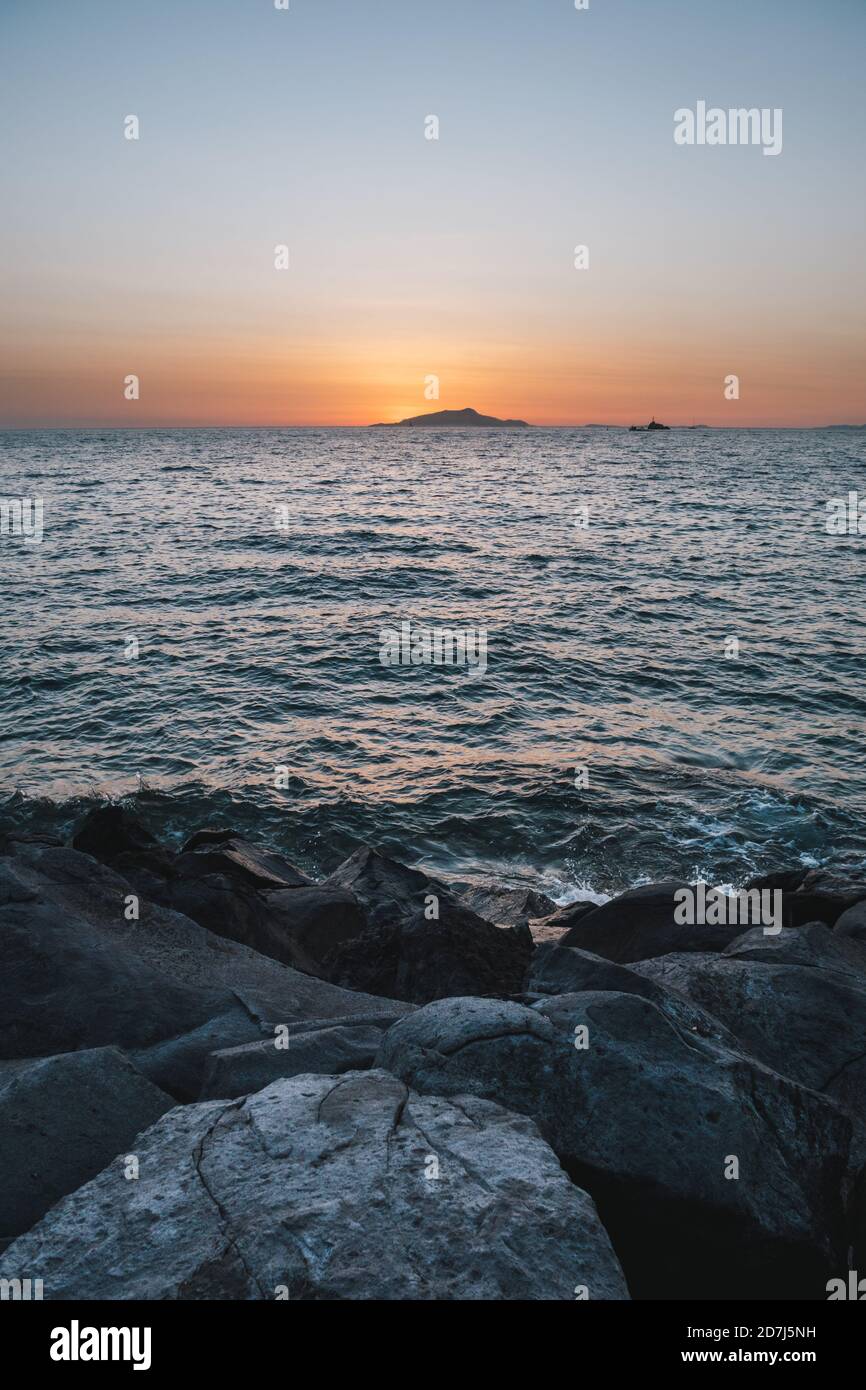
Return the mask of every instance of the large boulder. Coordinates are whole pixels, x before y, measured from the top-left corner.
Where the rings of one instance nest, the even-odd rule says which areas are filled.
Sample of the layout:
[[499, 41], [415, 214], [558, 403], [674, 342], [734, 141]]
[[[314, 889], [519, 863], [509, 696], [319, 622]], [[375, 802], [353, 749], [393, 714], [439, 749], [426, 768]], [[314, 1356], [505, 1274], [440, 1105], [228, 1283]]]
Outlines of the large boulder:
[[0, 1278], [42, 1278], [45, 1299], [455, 1300], [543, 1299], [571, 1301], [580, 1287], [592, 1298], [628, 1298], [620, 1266], [589, 1197], [572, 1185], [531, 1121], [473, 1097], [453, 1101], [417, 1096], [387, 1072], [282, 1079], [242, 1101], [217, 1101], [175, 1109], [138, 1140], [139, 1180], [128, 1183], [115, 1165], [56, 1206], [30, 1233], [13, 1243], [0, 1258]]
[[782, 895], [782, 926], [793, 930], [818, 920], [831, 928], [846, 910], [855, 904], [866, 899], [866, 883], [855, 872], [848, 876], [826, 869], [805, 869], [766, 875], [752, 880], [748, 888], [780, 890]]
[[212, 933], [247, 946], [282, 963], [311, 974], [321, 974], [323, 960], [336, 945], [361, 935], [367, 924], [354, 895], [330, 885], [309, 884], [266, 891], [237, 878], [218, 873], [186, 875], [187, 861], [198, 855], [182, 855], [171, 874], [158, 880], [133, 874], [132, 879], [152, 901], [191, 918]]
[[[623, 964], [663, 955], [675, 951], [718, 951], [741, 932], [739, 927], [704, 925], [680, 925], [675, 920], [675, 893], [688, 885], [671, 881], [635, 888], [586, 913], [584, 904], [575, 904], [575, 922], [561, 941], [562, 945], [575, 947]], [[560, 921], [564, 921], [568, 908], [559, 914]]]
[[139, 899], [137, 919], [127, 917], [132, 886], [116, 872], [71, 849], [18, 843], [14, 858], [0, 859], [0, 1058], [32, 1057], [115, 1044], [131, 1053], [150, 1079], [179, 1099], [195, 1098], [211, 1051], [272, 1035], [276, 1026], [305, 1020], [383, 1014], [390, 1018], [401, 1009], [394, 1003], [347, 991], [284, 966], [238, 943], [215, 936], [185, 916]]
[[147, 1128], [175, 1104], [172, 1099], [149, 1082], [117, 1049], [107, 1047], [33, 1060], [0, 1062], [0, 1239], [21, 1234], [30, 1228], [58, 1199], [89, 1181], [132, 1143], [138, 1133]]
[[665, 988], [633, 968], [620, 965], [576, 948], [563, 947], [557, 943], [545, 943], [537, 946], [532, 961], [527, 987], [527, 995], [552, 996], [582, 992], [586, 990], [637, 994], [655, 1004], [683, 1034], [696, 1033], [739, 1051], [735, 1035], [710, 1013], [675, 990]]
[[333, 950], [326, 963], [330, 980], [344, 987], [365, 990], [387, 997], [422, 1004], [434, 999], [469, 993], [480, 995], [509, 995], [521, 992], [532, 951], [532, 940], [515, 929], [496, 927], [446, 898], [439, 901], [439, 919], [428, 920], [423, 913], [377, 927]]
[[574, 1180], [592, 1194], [626, 1272], [633, 1297], [682, 1298], [778, 1298], [823, 1298], [826, 1280], [845, 1263], [842, 1187], [851, 1132], [850, 1121], [834, 1104], [707, 1037], [684, 1031], [655, 1004], [635, 994], [589, 991], [555, 998], [530, 1008], [511, 1002], [458, 998], [432, 1003], [387, 1031], [377, 1061], [418, 1090], [443, 1096], [475, 1095], [532, 1117]]
[[784, 929], [778, 936], [765, 936], [759, 927], [746, 932], [720, 954], [674, 954], [636, 964], [633, 971], [683, 995], [719, 1019], [737, 1038], [742, 1048], [778, 1072], [831, 1097], [857, 1115], [866, 1116], [866, 952], [859, 943], [840, 939], [820, 923], [795, 929]]

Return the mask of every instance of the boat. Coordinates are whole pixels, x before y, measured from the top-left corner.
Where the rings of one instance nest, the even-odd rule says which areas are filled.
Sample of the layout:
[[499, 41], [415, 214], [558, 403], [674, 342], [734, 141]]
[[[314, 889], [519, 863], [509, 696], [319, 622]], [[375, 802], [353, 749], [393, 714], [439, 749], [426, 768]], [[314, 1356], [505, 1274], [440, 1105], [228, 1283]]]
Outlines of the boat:
[[630, 432], [645, 432], [661, 430], [668, 430], [670, 427], [655, 421], [654, 416], [650, 423], [645, 427], [633, 426], [629, 427]]

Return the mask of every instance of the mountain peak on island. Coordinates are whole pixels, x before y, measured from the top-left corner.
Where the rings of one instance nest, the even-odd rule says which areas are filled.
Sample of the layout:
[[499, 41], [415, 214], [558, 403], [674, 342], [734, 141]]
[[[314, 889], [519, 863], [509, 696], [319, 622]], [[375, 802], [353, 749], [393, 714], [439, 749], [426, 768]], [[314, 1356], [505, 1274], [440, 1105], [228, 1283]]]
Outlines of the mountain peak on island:
[[530, 428], [527, 422], [519, 419], [502, 419], [481, 414], [470, 407], [460, 410], [444, 410], [408, 418], [392, 424], [382, 424], [371, 426], [375, 428], [392, 427], [493, 427]]

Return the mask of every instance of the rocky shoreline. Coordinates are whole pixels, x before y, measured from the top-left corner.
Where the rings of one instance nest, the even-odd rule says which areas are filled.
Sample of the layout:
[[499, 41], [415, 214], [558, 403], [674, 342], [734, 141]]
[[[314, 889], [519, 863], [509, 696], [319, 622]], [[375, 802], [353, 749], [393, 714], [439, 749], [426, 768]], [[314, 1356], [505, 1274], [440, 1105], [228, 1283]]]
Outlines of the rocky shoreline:
[[121, 806], [90, 811], [69, 842], [6, 833], [0, 848], [0, 1280], [41, 1280], [44, 1299], [827, 1299], [829, 1282], [866, 1263], [866, 883], [813, 872], [781, 874], [754, 885], [782, 893], [783, 928], [680, 925], [673, 907], [679, 883], [650, 884], [602, 904], [560, 908], [537, 892], [445, 883], [362, 846], [327, 879], [315, 882], [277, 854], [224, 829], [204, 829], [171, 851]]

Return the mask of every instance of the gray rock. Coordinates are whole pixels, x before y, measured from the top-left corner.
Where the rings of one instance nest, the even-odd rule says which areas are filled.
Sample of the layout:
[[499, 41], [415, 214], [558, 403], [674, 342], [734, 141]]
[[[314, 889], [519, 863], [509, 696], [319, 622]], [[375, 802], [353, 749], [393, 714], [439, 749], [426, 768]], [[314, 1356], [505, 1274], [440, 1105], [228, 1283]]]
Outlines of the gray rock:
[[866, 984], [866, 944], [817, 922], [794, 929], [784, 929], [777, 934], [765, 934], [761, 927], [752, 928], [736, 938], [720, 953], [720, 957], [764, 962], [770, 964], [798, 965], [833, 971], [854, 977], [855, 982]]
[[[185, 876], [179, 872], [159, 880], [150, 878], [137, 880], [145, 894], [164, 907], [184, 913], [212, 933], [247, 946], [275, 960], [311, 974], [321, 974], [323, 960], [335, 946], [361, 935], [367, 923], [353, 894], [330, 885], [303, 885], [268, 891], [219, 873]], [[181, 859], [199, 858], [195, 854]]]
[[634, 968], [623, 966], [587, 952], [553, 943], [538, 945], [533, 957], [527, 988], [528, 993], [543, 996], [577, 993], [586, 990], [637, 994], [658, 1006], [676, 1027], [686, 1034], [695, 1033], [712, 1039], [735, 1050], [740, 1050], [735, 1035], [710, 1013], [673, 989], [666, 989]]
[[[148, 1076], [173, 1095], [186, 1099], [196, 1096], [210, 1052], [260, 1037], [276, 1025], [315, 1019], [383, 1014], [389, 1018], [410, 1007], [347, 991], [284, 966], [240, 944], [215, 936], [184, 916], [140, 900], [140, 920], [126, 920], [123, 907], [132, 887], [119, 874], [72, 849], [16, 844], [14, 859], [0, 859], [0, 879], [14, 899], [0, 906], [0, 1058], [31, 1057], [114, 1044], [131, 1053]], [[22, 902], [22, 887], [37, 895]]]
[[213, 933], [238, 942], [307, 973], [319, 974], [321, 960], [335, 945], [361, 933], [367, 923], [353, 894], [339, 888], [316, 884], [281, 855], [256, 846], [231, 830], [203, 830], [192, 836], [177, 856], [164, 849], [135, 817], [118, 806], [105, 806], [89, 813], [72, 844], [123, 875], [143, 897], [169, 910], [183, 913]]
[[335, 1077], [307, 1076], [280, 1080], [244, 1100], [176, 1108], [138, 1140], [140, 1178], [127, 1183], [114, 1166], [62, 1202], [0, 1257], [0, 1278], [43, 1278], [45, 1299], [267, 1299], [344, 1300], [574, 1299], [576, 1286], [586, 1286], [591, 1298], [628, 1298], [622, 1272], [590, 1198], [570, 1182], [531, 1122], [481, 1100], [418, 1097], [387, 1072], [375, 1071]]
[[842, 938], [849, 938], [866, 944], [866, 900], [851, 906], [841, 914], [835, 922], [834, 933]]
[[[654, 1003], [635, 994], [590, 992], [557, 997], [532, 1009], [510, 1002], [455, 998], [430, 1004], [386, 1033], [377, 1061], [423, 1093], [484, 1097], [533, 1118], [574, 1180], [593, 1195], [636, 1297], [680, 1298], [768, 1297], [823, 1298], [825, 1281], [845, 1257], [842, 1188], [851, 1133], [851, 1123], [833, 1103], [708, 1038], [682, 1032]], [[577, 1048], [575, 1028], [588, 1028], [588, 1047]], [[725, 1177], [732, 1156], [739, 1162], [739, 1179]]]
[[29, 1229], [58, 1199], [87, 1182], [134, 1142], [134, 1138], [174, 1105], [174, 1100], [151, 1084], [116, 1048], [107, 1047], [33, 1060], [0, 1063], [0, 1239], [18, 1235]]
[[777, 937], [764, 936], [759, 927], [743, 935], [719, 956], [671, 955], [634, 965], [635, 972], [678, 992], [716, 1017], [736, 1036], [742, 1049], [787, 1077], [833, 1098], [855, 1115], [866, 1116], [866, 980], [859, 943], [840, 940], [822, 924], [782, 931]]
[[359, 1071], [372, 1067], [382, 1038], [382, 1030], [373, 1024], [351, 1024], [312, 1029], [282, 1037], [273, 1037], [212, 1053], [201, 1091], [201, 1100], [230, 1099], [257, 1091], [281, 1077], [291, 1077], [303, 1074], [341, 1074], [348, 1071]]
[[[586, 950], [615, 962], [626, 964], [663, 955], [670, 952], [719, 950], [742, 932], [740, 927], [677, 924], [674, 919], [676, 890], [688, 885], [672, 881], [648, 885], [629, 891], [586, 913], [583, 904], [574, 905], [580, 910], [570, 931], [562, 939], [562, 945]], [[558, 915], [562, 921], [568, 908]]]
[[[267, 911], [269, 927], [268, 941], [273, 939], [278, 947], [283, 942], [287, 943], [286, 960], [300, 968], [320, 973], [324, 962], [332, 950], [346, 942], [355, 940], [365, 931], [367, 922], [357, 900], [352, 893], [329, 884], [298, 887], [263, 894]], [[268, 950], [278, 958], [276, 950]]]

